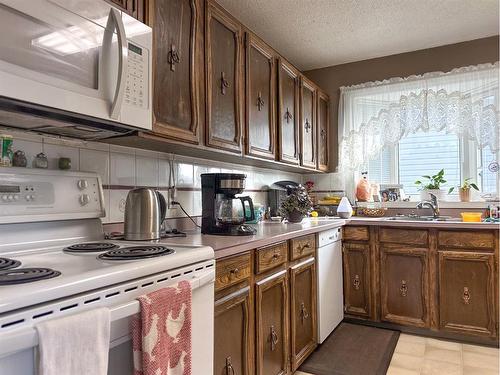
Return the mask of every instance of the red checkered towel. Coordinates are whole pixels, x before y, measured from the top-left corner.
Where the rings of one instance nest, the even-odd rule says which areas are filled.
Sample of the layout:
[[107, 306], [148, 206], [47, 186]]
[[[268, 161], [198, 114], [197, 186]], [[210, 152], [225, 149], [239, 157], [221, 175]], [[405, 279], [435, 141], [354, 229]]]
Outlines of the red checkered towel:
[[188, 281], [181, 281], [177, 285], [159, 290], [140, 297], [141, 313], [132, 320], [133, 343], [134, 375], [191, 375], [191, 309], [192, 295], [191, 286]]

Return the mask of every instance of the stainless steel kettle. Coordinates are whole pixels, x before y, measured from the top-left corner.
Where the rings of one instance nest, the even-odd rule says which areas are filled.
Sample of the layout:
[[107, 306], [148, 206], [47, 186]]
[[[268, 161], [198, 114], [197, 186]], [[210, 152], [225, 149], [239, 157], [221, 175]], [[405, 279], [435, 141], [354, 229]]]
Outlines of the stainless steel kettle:
[[127, 196], [125, 208], [125, 225], [124, 236], [126, 240], [152, 240], [160, 238], [160, 228], [165, 218], [167, 205], [165, 199], [162, 194], [152, 188], [139, 188], [129, 191]]

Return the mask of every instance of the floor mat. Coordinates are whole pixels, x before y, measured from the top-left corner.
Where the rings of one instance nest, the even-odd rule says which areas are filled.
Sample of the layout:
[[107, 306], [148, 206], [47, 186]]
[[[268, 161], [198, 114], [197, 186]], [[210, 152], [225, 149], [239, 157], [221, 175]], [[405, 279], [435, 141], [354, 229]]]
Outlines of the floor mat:
[[391, 359], [399, 337], [399, 332], [390, 330], [348, 323], [341, 323], [329, 337], [310, 356], [302, 365], [298, 370], [316, 375], [385, 375], [389, 366]]

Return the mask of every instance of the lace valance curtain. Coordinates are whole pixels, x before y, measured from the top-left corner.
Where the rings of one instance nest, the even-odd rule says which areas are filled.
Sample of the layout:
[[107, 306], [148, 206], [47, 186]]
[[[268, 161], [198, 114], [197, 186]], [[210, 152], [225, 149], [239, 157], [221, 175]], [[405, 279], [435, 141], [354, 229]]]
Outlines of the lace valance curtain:
[[379, 82], [371, 82], [359, 85], [341, 88], [339, 108], [340, 170], [347, 171], [366, 166], [369, 160], [377, 157], [384, 147], [397, 144], [401, 138], [418, 131], [446, 131], [475, 141], [479, 148], [488, 147], [495, 153], [499, 148], [499, 66], [498, 62], [494, 64], [486, 64], [455, 69], [449, 73], [436, 72], [404, 78], [395, 78]]

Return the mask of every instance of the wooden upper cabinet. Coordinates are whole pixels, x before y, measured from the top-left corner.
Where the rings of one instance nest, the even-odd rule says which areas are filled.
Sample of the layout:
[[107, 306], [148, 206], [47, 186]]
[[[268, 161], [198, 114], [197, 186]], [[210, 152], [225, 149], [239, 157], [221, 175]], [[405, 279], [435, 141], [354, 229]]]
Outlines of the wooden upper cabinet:
[[496, 337], [496, 330], [497, 312], [495, 308], [496, 301], [495, 286], [498, 282], [495, 278], [495, 255], [490, 253], [476, 253], [456, 251], [439, 251], [439, 304], [440, 329], [447, 331], [474, 335]]
[[408, 325], [420, 327], [428, 327], [430, 323], [429, 320], [429, 296], [428, 277], [429, 273], [428, 262], [428, 249], [422, 248], [399, 246], [392, 246], [380, 245], [381, 260], [380, 265], [381, 320], [404, 325]]
[[317, 310], [316, 271], [314, 258], [310, 258], [290, 268], [290, 280], [291, 300], [290, 304], [291, 314], [291, 346], [292, 350], [291, 354], [292, 372], [296, 370], [315, 348], [317, 343]]
[[251, 329], [252, 311], [253, 307], [251, 300], [250, 288], [246, 287], [226, 297], [222, 298], [215, 302], [214, 335], [214, 374], [221, 375], [231, 374], [246, 375], [253, 375], [252, 368], [253, 370], [251, 351], [252, 340]]
[[144, 23], [148, 22], [147, 21], [148, 0], [105, 0], [110, 3], [120, 8], [128, 14], [133, 17]]
[[248, 155], [271, 159], [275, 159], [276, 143], [275, 102], [276, 102], [275, 54], [270, 48], [250, 33], [246, 33], [246, 59], [245, 63], [246, 71], [246, 142], [245, 152]]
[[287, 286], [288, 282], [287, 271], [283, 270], [256, 283], [256, 374], [261, 375], [283, 375], [287, 374], [288, 368], [288, 349], [289, 345], [288, 340], [288, 290]]
[[199, 123], [198, 90], [197, 83], [201, 76], [199, 70], [202, 65], [202, 56], [198, 42], [202, 35], [200, 15], [201, 0], [171, 0], [167, 1], [151, 0], [150, 7], [150, 24], [153, 30], [153, 131], [165, 137], [181, 141], [197, 144], [199, 143]]
[[206, 79], [206, 146], [234, 152], [241, 152], [241, 129], [242, 59], [241, 55], [242, 33], [240, 24], [215, 3], [210, 0], [206, 6], [206, 49], [205, 53]]
[[317, 136], [318, 148], [318, 169], [322, 171], [329, 171], [329, 97], [323, 91], [318, 91], [317, 104], [317, 116], [318, 132]]
[[343, 249], [344, 289], [344, 304], [346, 314], [359, 316], [365, 318], [371, 318], [371, 284], [370, 279], [371, 275], [370, 268], [370, 247], [368, 243], [359, 243], [343, 242]]
[[317, 142], [316, 119], [316, 99], [317, 91], [314, 84], [304, 77], [301, 78], [300, 100], [300, 133], [301, 155], [301, 165], [306, 167], [313, 168], [317, 168], [317, 157], [316, 152]]
[[278, 94], [279, 98], [278, 119], [278, 160], [291, 164], [298, 165], [300, 161], [299, 155], [300, 151], [299, 146], [299, 89], [300, 85], [299, 72], [284, 60], [280, 58], [278, 61]]

